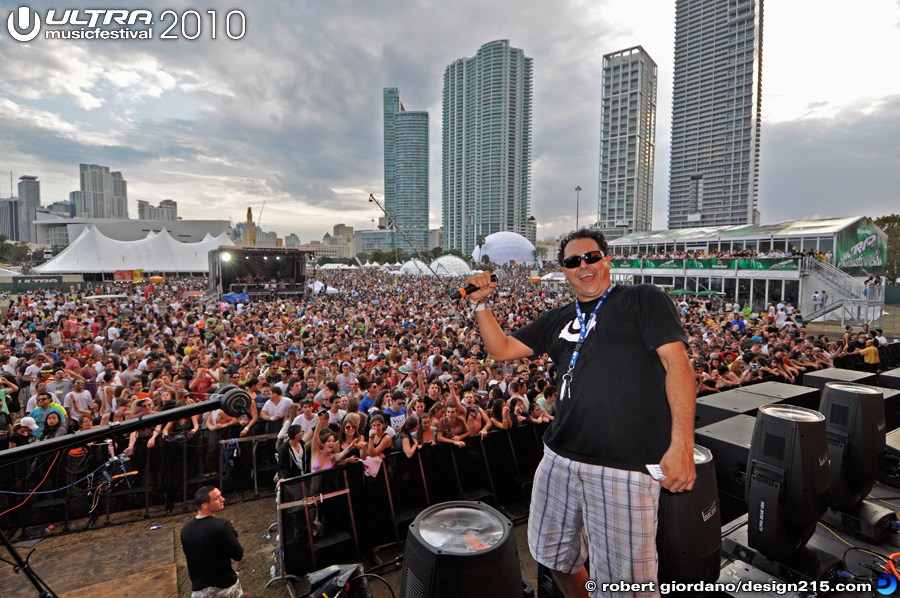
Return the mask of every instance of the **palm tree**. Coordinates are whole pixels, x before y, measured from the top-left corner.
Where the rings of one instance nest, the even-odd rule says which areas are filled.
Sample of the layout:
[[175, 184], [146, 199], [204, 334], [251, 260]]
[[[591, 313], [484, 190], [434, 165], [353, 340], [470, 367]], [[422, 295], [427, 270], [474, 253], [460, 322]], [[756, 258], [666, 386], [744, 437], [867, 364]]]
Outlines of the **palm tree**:
[[4, 258], [8, 247], [7, 243], [9, 239], [7, 235], [0, 234], [0, 261], [5, 261]]

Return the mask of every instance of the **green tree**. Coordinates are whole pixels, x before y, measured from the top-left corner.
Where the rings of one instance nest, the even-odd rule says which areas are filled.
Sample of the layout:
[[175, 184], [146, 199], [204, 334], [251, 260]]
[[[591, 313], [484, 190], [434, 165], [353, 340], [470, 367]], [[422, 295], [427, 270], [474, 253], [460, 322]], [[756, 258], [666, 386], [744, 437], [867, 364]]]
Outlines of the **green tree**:
[[891, 214], [874, 219], [874, 223], [888, 235], [888, 243], [887, 262], [886, 266], [888, 279], [896, 281], [900, 276], [900, 215], [895, 214]]
[[542, 262], [546, 260], [548, 251], [547, 247], [543, 246], [539, 246], [535, 248], [534, 253], [535, 257], [538, 261]]
[[0, 235], [0, 261], [6, 261], [6, 255], [8, 248], [8, 236], [4, 235]]
[[484, 235], [478, 235], [476, 238], [476, 246], [481, 247], [485, 244], [485, 239]]
[[481, 260], [483, 264], [488, 265], [491, 263], [489, 255], [486, 254], [481, 256]]

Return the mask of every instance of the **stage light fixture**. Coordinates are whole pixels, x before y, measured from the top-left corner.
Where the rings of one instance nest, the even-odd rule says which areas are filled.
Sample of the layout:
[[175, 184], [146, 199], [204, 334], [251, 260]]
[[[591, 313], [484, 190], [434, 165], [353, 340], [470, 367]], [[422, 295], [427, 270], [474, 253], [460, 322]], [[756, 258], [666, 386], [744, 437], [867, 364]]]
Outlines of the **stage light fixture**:
[[280, 260], [280, 256], [276, 256], [276, 260]]
[[224, 262], [229, 262], [231, 259], [231, 254], [229, 253], [223, 253], [221, 256], [221, 260]]
[[715, 582], [720, 576], [721, 546], [721, 521], [715, 468], [711, 451], [703, 446], [695, 446], [694, 457], [697, 478], [691, 491], [676, 493], [661, 489], [658, 512], [657, 547], [659, 558], [658, 581], [689, 583], [704, 582]]
[[405, 598], [445, 598], [464, 596], [495, 596], [503, 598], [521, 598], [523, 594], [523, 582], [512, 523], [498, 511], [481, 502], [453, 501], [435, 505], [421, 512], [410, 526], [406, 543], [400, 595]]
[[268, 256], [264, 256], [264, 260], [267, 260], [268, 258]]
[[783, 405], [760, 406], [755, 424], [748, 463], [748, 473], [746, 481], [746, 498], [749, 516], [748, 533], [749, 545], [771, 559], [785, 559], [797, 554], [806, 544], [814, 532], [818, 521], [826, 511], [829, 485], [828, 448], [825, 419], [821, 413], [806, 408]]

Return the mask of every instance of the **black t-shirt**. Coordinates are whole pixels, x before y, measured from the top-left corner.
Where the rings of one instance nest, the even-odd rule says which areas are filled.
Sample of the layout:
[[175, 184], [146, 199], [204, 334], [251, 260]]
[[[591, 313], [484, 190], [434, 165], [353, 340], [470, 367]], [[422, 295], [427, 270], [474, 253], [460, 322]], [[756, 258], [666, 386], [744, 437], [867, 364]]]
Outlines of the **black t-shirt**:
[[228, 588], [237, 582], [238, 577], [232, 567], [231, 560], [241, 561], [243, 554], [243, 549], [237, 537], [237, 533], [228, 519], [209, 516], [199, 519], [195, 517], [186, 522], [181, 531], [181, 542], [186, 558], [193, 591], [199, 591], [207, 587]]
[[[658, 347], [674, 342], [686, 343], [686, 338], [674, 305], [664, 293], [652, 285], [616, 286], [598, 312], [596, 327], [588, 335], [574, 369], [571, 396], [558, 398], [557, 414], [544, 438], [545, 444], [556, 453], [576, 461], [621, 469], [646, 472], [646, 464], [657, 464], [669, 446], [671, 433], [671, 417], [665, 389], [666, 372], [656, 352]], [[558, 368], [557, 388], [568, 368], [580, 331], [574, 303], [545, 311], [532, 323], [513, 333], [513, 337], [530, 347], [537, 356], [547, 351]], [[587, 323], [597, 301], [581, 305], [584, 318]]]

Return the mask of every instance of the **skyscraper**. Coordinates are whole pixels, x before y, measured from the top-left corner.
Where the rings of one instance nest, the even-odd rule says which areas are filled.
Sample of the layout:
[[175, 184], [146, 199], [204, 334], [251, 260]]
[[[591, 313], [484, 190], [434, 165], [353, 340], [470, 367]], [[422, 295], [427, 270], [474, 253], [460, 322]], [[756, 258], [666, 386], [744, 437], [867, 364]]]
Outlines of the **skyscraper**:
[[138, 219], [143, 220], [165, 220], [174, 221], [178, 220], [177, 211], [177, 202], [171, 199], [161, 200], [158, 207], [152, 206], [149, 202], [142, 200], [137, 200], [138, 214]]
[[403, 233], [395, 236], [397, 247], [406, 251], [427, 250], [429, 193], [428, 184], [428, 112], [407, 111], [397, 88], [384, 88], [384, 146], [385, 210], [388, 216]]
[[127, 197], [127, 184], [121, 172], [110, 172], [109, 167], [96, 165], [80, 164], [79, 168], [80, 174], [81, 210], [78, 216], [86, 218], [128, 218]]
[[499, 231], [510, 231], [523, 235], [527, 232], [526, 222], [530, 209], [530, 177], [532, 98], [532, 59], [525, 57], [523, 50], [510, 47], [508, 39], [484, 44], [473, 58], [460, 58], [445, 68], [443, 91], [442, 189], [444, 249], [457, 249], [470, 255], [478, 236], [486, 236]]
[[34, 222], [37, 217], [37, 209], [40, 208], [40, 183], [37, 176], [25, 175], [20, 177], [18, 185], [19, 213], [19, 240], [27, 242], [35, 242]]
[[603, 81], [599, 203], [599, 228], [607, 239], [611, 240], [636, 231], [648, 231], [652, 229], [653, 178], [655, 145], [657, 78], [657, 65], [641, 46], [604, 55], [603, 63]]
[[758, 201], [763, 23], [763, 0], [744, 0], [740, 2], [723, 2], [716, 0], [676, 0], [676, 19], [668, 228], [751, 224], [759, 222]]

